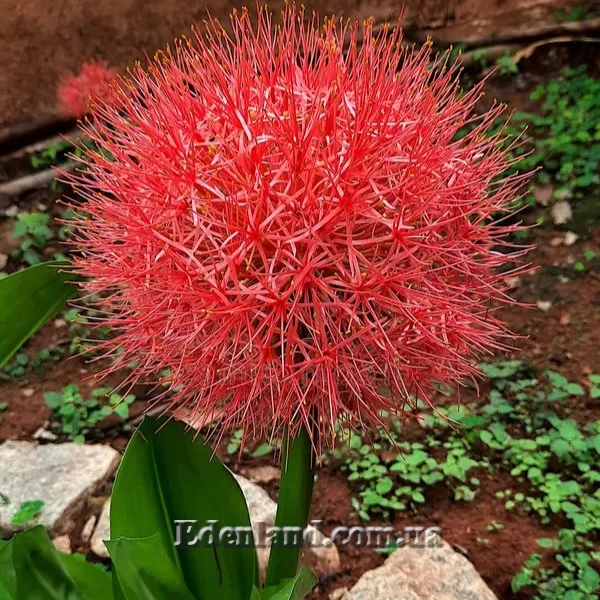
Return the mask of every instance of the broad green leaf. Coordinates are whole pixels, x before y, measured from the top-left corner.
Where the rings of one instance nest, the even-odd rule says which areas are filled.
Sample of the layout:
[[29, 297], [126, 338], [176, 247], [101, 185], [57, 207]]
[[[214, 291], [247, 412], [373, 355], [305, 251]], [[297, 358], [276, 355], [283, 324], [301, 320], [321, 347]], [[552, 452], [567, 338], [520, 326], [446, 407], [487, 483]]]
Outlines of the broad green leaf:
[[[303, 428], [296, 439], [290, 445], [285, 441], [282, 452], [282, 461], [287, 461], [281, 471], [279, 491], [279, 501], [274, 525], [279, 528], [288, 527], [298, 527], [303, 530], [307, 525], [314, 481], [312, 466], [314, 460], [311, 441], [308, 432]], [[276, 543], [274, 538], [272, 545], [265, 580], [265, 587], [276, 585], [283, 580], [293, 578], [297, 573], [302, 547], [283, 546]]]
[[[159, 535], [140, 539], [124, 538], [113, 539], [106, 542], [112, 560], [113, 568], [118, 575], [119, 584], [126, 600], [195, 600], [188, 588], [177, 565], [165, 555]], [[197, 565], [200, 570], [203, 565]]]
[[[251, 532], [248, 512], [242, 492], [230, 471], [225, 468], [199, 434], [189, 430], [180, 421], [152, 418], [146, 418], [129, 443], [116, 477], [111, 504], [111, 534], [113, 538], [143, 538], [157, 534], [156, 545], [162, 547], [162, 554], [180, 569], [190, 592], [198, 599], [237, 600], [250, 597], [254, 579], [256, 554], [253, 547], [228, 547], [218, 541], [221, 527], [244, 527]], [[175, 545], [176, 520], [197, 520], [192, 535]], [[217, 521], [213, 526], [214, 536], [205, 535], [201, 542], [191, 546], [188, 542], [211, 520]], [[186, 525], [181, 525], [182, 531], [186, 532]]]
[[74, 581], [64, 568], [62, 564], [57, 551], [52, 544], [45, 529], [41, 526], [36, 526], [24, 532], [15, 535], [12, 542], [13, 561], [16, 579], [16, 596], [18, 600], [96, 600], [99, 596], [87, 596], [78, 590]]
[[61, 272], [57, 264], [52, 265], [45, 263], [20, 271], [0, 280], [0, 332], [0, 367], [2, 367], [30, 336], [62, 309], [64, 305], [76, 292], [76, 286], [68, 282], [76, 280], [73, 274]]
[[59, 558], [63, 566], [71, 577], [75, 582], [80, 593], [88, 600], [113, 600], [112, 581], [111, 575], [104, 570], [101, 566], [93, 563], [87, 562], [83, 556], [70, 555], [58, 552]]
[[316, 575], [309, 569], [305, 567], [301, 567], [294, 578], [275, 586], [263, 589], [262, 600], [303, 600], [312, 590], [318, 582]]
[[8, 543], [0, 539], [0, 600], [11, 600], [16, 599], [16, 576], [13, 564], [12, 549], [12, 540]]

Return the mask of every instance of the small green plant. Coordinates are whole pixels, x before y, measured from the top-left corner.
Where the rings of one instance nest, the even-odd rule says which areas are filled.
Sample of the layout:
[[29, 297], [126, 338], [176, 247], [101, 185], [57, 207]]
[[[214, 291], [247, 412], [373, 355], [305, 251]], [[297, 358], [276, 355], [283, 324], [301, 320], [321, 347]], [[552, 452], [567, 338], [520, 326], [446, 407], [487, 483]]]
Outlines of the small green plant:
[[600, 589], [600, 575], [594, 565], [600, 558], [600, 552], [594, 552], [592, 543], [588, 540], [583, 539], [571, 530], [564, 529], [559, 532], [559, 539], [542, 538], [537, 541], [541, 549], [552, 551], [554, 563], [552, 567], [542, 565], [543, 554], [535, 553], [528, 558], [520, 572], [516, 574], [512, 581], [512, 589], [515, 593], [525, 588], [535, 588], [534, 600], [591, 600], [598, 597]]
[[590, 390], [590, 397], [596, 399], [600, 398], [600, 374], [592, 374], [588, 377], [591, 385]]
[[[230, 456], [238, 453], [242, 445], [243, 429], [239, 429], [234, 431], [227, 446], [227, 452]], [[252, 451], [251, 451], [246, 448], [242, 449], [244, 453], [253, 458], [256, 458], [268, 455], [274, 451], [276, 446], [274, 446], [268, 443], [262, 443]]]
[[519, 69], [517, 64], [509, 52], [508, 51], [496, 60], [496, 64], [498, 68], [498, 72], [502, 75], [513, 75], [518, 73]]
[[98, 388], [93, 390], [89, 398], [84, 398], [75, 384], [69, 384], [60, 392], [46, 392], [44, 396], [45, 402], [53, 410], [53, 415], [57, 422], [59, 433], [75, 442], [83, 443], [88, 435], [94, 430], [97, 424], [109, 416], [114, 415], [126, 420], [129, 415], [129, 407], [135, 400], [135, 396], [130, 394], [125, 396], [115, 393], [110, 394], [110, 388]]
[[6, 381], [25, 377], [28, 373], [33, 372], [38, 377], [44, 374], [51, 365], [60, 361], [64, 354], [62, 348], [56, 346], [40, 349], [37, 354], [32, 358], [24, 351], [17, 353], [13, 359], [0, 370], [0, 381]]
[[13, 233], [14, 237], [22, 240], [17, 254], [21, 256], [25, 263], [31, 266], [40, 263], [41, 259], [39, 253], [54, 236], [54, 234], [48, 225], [50, 218], [48, 214], [37, 212], [31, 213], [20, 213]]
[[18, 510], [14, 514], [11, 521], [11, 525], [17, 526], [24, 525], [32, 521], [39, 516], [45, 504], [42, 500], [31, 500], [22, 502]]
[[59, 140], [49, 145], [41, 151], [30, 155], [30, 164], [35, 169], [41, 169], [51, 167], [59, 164], [64, 161], [66, 154], [75, 150], [75, 149], [72, 143], [66, 140]]

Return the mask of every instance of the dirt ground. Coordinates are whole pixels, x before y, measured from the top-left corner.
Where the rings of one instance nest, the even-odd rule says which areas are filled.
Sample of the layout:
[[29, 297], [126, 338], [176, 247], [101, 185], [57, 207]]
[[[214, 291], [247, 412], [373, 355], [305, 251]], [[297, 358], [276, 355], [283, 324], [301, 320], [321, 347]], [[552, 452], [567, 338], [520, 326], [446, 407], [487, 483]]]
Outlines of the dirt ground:
[[[176, 37], [189, 32], [190, 24], [203, 20], [207, 7], [213, 16], [227, 22], [231, 9], [245, 3], [231, 0], [55, 0], [0, 0], [0, 130], [7, 126], [52, 118], [55, 113], [55, 99], [57, 82], [66, 72], [78, 70], [82, 63], [94, 59], [106, 60], [110, 65], [123, 69], [137, 59], [143, 59], [145, 53], [152, 55]], [[309, 0], [305, 3], [308, 14], [315, 9], [324, 13], [364, 19], [372, 16], [380, 22], [397, 20], [401, 6], [404, 6], [408, 37], [424, 40], [430, 33], [436, 41], [467, 42], [486, 38], [490, 44], [503, 37], [511, 38], [529, 34], [539, 28], [556, 26], [555, 12], [583, 3], [576, 0], [420, 0], [330, 0], [326, 3]], [[284, 4], [282, 0], [274, 0], [268, 3], [271, 9], [278, 12]], [[250, 9], [256, 5], [252, 0], [246, 3]]]

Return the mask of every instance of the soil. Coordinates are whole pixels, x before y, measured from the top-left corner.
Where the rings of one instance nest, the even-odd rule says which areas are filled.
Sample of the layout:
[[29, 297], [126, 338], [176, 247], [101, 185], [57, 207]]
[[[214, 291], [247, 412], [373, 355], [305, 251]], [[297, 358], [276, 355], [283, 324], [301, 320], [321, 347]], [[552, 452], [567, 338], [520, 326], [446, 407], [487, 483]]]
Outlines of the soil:
[[[567, 247], [561, 243], [568, 228], [552, 226], [545, 209], [525, 215], [531, 223], [540, 215], [546, 216], [545, 224], [534, 230], [531, 239], [536, 246], [529, 258], [536, 269], [515, 282], [514, 297], [522, 304], [504, 308], [501, 316], [520, 337], [511, 357], [524, 360], [539, 368], [553, 366], [572, 381], [587, 385], [587, 375], [600, 371], [600, 220], [585, 218], [575, 245]], [[536, 518], [519, 511], [507, 512], [495, 495], [497, 491], [516, 487], [515, 480], [502, 472], [480, 474], [481, 486], [474, 502], [456, 503], [449, 489], [442, 485], [429, 491], [427, 501], [419, 514], [397, 514], [393, 523], [397, 530], [410, 525], [439, 526], [445, 539], [457, 550], [466, 555], [499, 598], [521, 599], [510, 592], [510, 581], [528, 556], [538, 549], [537, 538], [554, 536], [562, 524], [557, 522], [543, 528]], [[94, 386], [93, 375], [102, 367], [102, 363], [87, 363], [79, 356], [52, 365], [40, 376], [31, 375], [25, 380], [0, 383], [0, 400], [8, 402], [8, 408], [0, 414], [0, 442], [6, 439], [30, 439], [38, 427], [49, 427], [50, 413], [43, 399], [44, 391], [57, 391], [69, 383], [77, 383], [83, 391]], [[360, 522], [350, 506], [355, 491], [334, 464], [319, 470], [310, 518], [323, 520], [319, 528], [327, 535], [336, 525], [357, 526]], [[512, 107], [527, 108], [528, 91], [542, 79], [553, 76], [575, 51], [578, 62], [588, 49], [555, 49], [524, 64], [521, 74], [515, 78], [495, 78], [490, 83], [490, 95], [509, 101]], [[106, 26], [96, 25], [106, 41], [124, 29], [110, 15], [109, 7], [118, 5], [128, 9], [138, 36], [129, 42], [132, 49], [156, 43], [156, 37], [168, 38], [181, 22], [187, 22], [194, 3], [187, 3], [176, 19], [172, 15], [155, 31], [145, 31], [139, 26], [152, 16], [153, 21], [166, 10], [149, 2], [137, 13], [135, 0], [99, 0], [93, 4], [106, 12]], [[383, 563], [385, 556], [372, 549], [349, 546], [339, 548], [342, 562], [341, 571], [321, 580], [312, 597], [316, 600], [325, 600], [334, 589], [345, 586], [351, 587], [365, 571]], [[69, 344], [67, 326], [55, 321], [45, 326], [24, 348], [31, 353], [51, 346]], [[39, 210], [46, 205], [56, 216], [55, 193], [42, 189], [18, 200], [21, 210]], [[600, 419], [600, 403], [589, 400], [573, 402], [567, 409], [581, 424]], [[51, 87], [58, 70], [72, 66], [76, 51], [64, 51], [37, 84]], [[10, 255], [19, 243], [10, 235], [15, 221], [0, 218], [0, 254]], [[128, 435], [110, 423], [97, 437], [123, 450]], [[577, 275], [572, 265], [582, 257], [584, 250], [593, 250], [597, 255], [585, 274]], [[237, 468], [271, 464], [268, 458], [238, 460], [224, 455], [224, 460]], [[65, 1], [48, 8], [48, 21], [58, 22], [72, 2]], [[86, 552], [89, 548], [80, 542], [79, 530], [72, 537], [74, 549]], [[131, 56], [127, 49], [115, 49], [117, 60], [127, 61]], [[504, 525], [502, 531], [490, 532], [487, 527], [494, 520]], [[23, 87], [14, 97], [32, 101]], [[12, 115], [29, 114], [18, 102]], [[278, 486], [274, 483], [267, 486], [267, 490], [275, 499]], [[22, 13], [33, 2], [29, 1], [17, 3]], [[478, 400], [473, 390], [466, 390], [467, 400]], [[64, 32], [83, 32], [70, 23]], [[116, 373], [107, 383], [116, 385], [119, 377]], [[486, 400], [486, 390], [482, 388], [479, 402]], [[4, 97], [0, 72], [0, 103]], [[146, 390], [138, 389], [135, 394], [142, 398]], [[100, 504], [96, 502], [91, 509], [97, 514]], [[6, 23], [0, 22], [0, 40]], [[20, 173], [24, 162], [13, 168]], [[17, 266], [9, 261], [9, 271]], [[598, 203], [598, 194], [590, 200]], [[15, 48], [18, 57], [22, 48]]]
[[[189, 32], [190, 25], [203, 19], [208, 8], [211, 14], [226, 23], [231, 9], [242, 3], [230, 0], [96, 0], [92, 2], [77, 0], [0, 0], [0, 54], [2, 61], [0, 72], [0, 128], [40, 120], [44, 121], [55, 114], [56, 83], [67, 73], [79, 70], [82, 63], [92, 60], [105, 60], [111, 65], [121, 69], [165, 46], [175, 38]], [[512, 38], [557, 26], [556, 14], [558, 10], [568, 11], [571, 6], [591, 4], [577, 0], [449, 0], [407, 0], [403, 3], [393, 0], [331, 0], [326, 5], [327, 13], [363, 19], [373, 16], [377, 21], [397, 21], [400, 4], [404, 5], [407, 36], [421, 39], [430, 34], [442, 43], [464, 41], [472, 43], [480, 38], [494, 44], [500, 31]], [[309, 16], [314, 9], [323, 11], [322, 3], [310, 0], [305, 3]], [[268, 6], [277, 13], [283, 6], [283, 0], [273, 0]], [[248, 2], [251, 12], [256, 3]]]

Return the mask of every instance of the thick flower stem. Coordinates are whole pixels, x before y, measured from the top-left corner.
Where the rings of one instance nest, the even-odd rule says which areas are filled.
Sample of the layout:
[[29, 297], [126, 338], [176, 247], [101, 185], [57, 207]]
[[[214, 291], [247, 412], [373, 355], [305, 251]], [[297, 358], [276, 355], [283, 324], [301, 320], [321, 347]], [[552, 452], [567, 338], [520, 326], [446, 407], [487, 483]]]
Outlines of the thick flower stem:
[[291, 534], [286, 536], [288, 543], [284, 544], [283, 529], [278, 529], [280, 533], [274, 536], [265, 581], [265, 587], [276, 585], [283, 580], [292, 578], [296, 575], [299, 565], [302, 547], [304, 529], [307, 525], [312, 495], [314, 476], [314, 455], [311, 441], [308, 432], [303, 428], [297, 437], [290, 443], [289, 439], [284, 440], [279, 491], [279, 500], [275, 522], [277, 528], [299, 527], [297, 535]]

